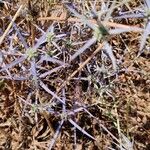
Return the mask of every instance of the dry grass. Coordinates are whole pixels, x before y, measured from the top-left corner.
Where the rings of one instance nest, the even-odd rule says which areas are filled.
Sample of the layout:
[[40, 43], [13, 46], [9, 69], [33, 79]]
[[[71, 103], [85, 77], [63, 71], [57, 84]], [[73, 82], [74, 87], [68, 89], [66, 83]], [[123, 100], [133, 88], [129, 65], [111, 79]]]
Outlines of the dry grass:
[[5, 2], [0, 0], [0, 149], [15, 150], [17, 149], [42, 150], [58, 149], [79, 150], [85, 149], [90, 150], [96, 149], [101, 150], [150, 150], [150, 144], [150, 80], [149, 76], [150, 68], [149, 52], [150, 48], [150, 4], [149, 0], [139, 0], [135, 1], [125, 0], [78, 1], [70, 2], [47, 0], [43, 1], [35, 0], [13, 1], [7, 0]]

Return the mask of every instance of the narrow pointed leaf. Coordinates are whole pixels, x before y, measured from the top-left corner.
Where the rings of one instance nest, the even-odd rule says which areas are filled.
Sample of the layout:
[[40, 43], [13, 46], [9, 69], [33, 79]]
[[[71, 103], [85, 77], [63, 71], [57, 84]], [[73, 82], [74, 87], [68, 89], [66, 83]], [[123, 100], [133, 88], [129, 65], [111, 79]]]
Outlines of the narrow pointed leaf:
[[119, 34], [129, 32], [142, 32], [143, 30], [143, 29], [136, 27], [132, 27], [132, 26], [128, 28], [119, 28], [113, 29], [109, 31], [109, 34], [114, 35], [115, 34]]
[[48, 33], [52, 30], [53, 25], [51, 25], [47, 30], [44, 35], [44, 32], [43, 34], [38, 40], [36, 44], [34, 45], [33, 49], [38, 49], [40, 45], [46, 42], [46, 38]]
[[122, 15], [117, 17], [112, 18], [115, 19], [122, 19], [135, 18], [143, 18], [145, 16], [142, 14], [130, 14], [126, 15]]
[[123, 146], [126, 150], [133, 150], [133, 142], [131, 142], [122, 132], [121, 134]]
[[108, 43], [107, 41], [105, 45], [106, 46], [104, 46], [107, 54], [108, 54], [112, 62], [113, 68], [115, 72], [117, 69], [116, 59], [113, 53], [112, 48]]
[[149, 21], [145, 29], [140, 41], [141, 41], [140, 46], [140, 48], [139, 52], [140, 54], [145, 45], [147, 39], [150, 33], [150, 23]]
[[145, 0], [147, 6], [150, 10], [150, 0]]
[[11, 63], [6, 65], [5, 67], [0, 70], [0, 72], [4, 71], [11, 68], [20, 63], [26, 59], [26, 56], [23, 55], [23, 56], [19, 58]]
[[28, 46], [25, 40], [20, 32], [20, 31], [15, 23], [13, 23], [13, 25], [18, 35], [18, 36], [20, 39], [22, 43], [26, 50], [28, 49]]
[[46, 76], [51, 74], [57, 71], [61, 68], [65, 66], [59, 66], [55, 68], [44, 73], [39, 76], [41, 78], [45, 78]]
[[64, 122], [64, 120], [61, 120], [61, 121], [55, 133], [53, 138], [50, 143], [49, 146], [48, 150], [51, 150], [55, 143], [57, 138], [60, 133], [61, 128]]
[[64, 104], [63, 100], [59, 98], [61, 97], [58, 96], [53, 92], [41, 81], [40, 80], [40, 85], [44, 90], [50, 94], [55, 98], [60, 101], [60, 102]]
[[78, 50], [77, 51], [76, 53], [71, 56], [70, 61], [73, 61], [76, 57], [80, 55], [87, 49], [97, 41], [98, 40], [94, 37], [92, 38], [85, 43], [85, 45]]
[[45, 55], [47, 56], [42, 56], [39, 62], [37, 63], [42, 63], [43, 61], [47, 61], [51, 62], [55, 64], [55, 63], [59, 64], [63, 66], [66, 65], [66, 66], [70, 64], [66, 63], [64, 63], [64, 62], [59, 60], [55, 58], [49, 57], [51, 56]]
[[69, 122], [75, 127], [79, 130], [84, 134], [86, 135], [90, 138], [94, 140], [96, 139], [88, 133], [78, 125], [71, 119], [69, 119]]
[[79, 14], [73, 7], [74, 6], [69, 6], [68, 4], [64, 5], [68, 8], [66, 9], [70, 9], [68, 10], [73, 13], [75, 16], [79, 18], [92, 29], [94, 30], [96, 26], [93, 24], [90, 23], [92, 22], [89, 22], [85, 16]]

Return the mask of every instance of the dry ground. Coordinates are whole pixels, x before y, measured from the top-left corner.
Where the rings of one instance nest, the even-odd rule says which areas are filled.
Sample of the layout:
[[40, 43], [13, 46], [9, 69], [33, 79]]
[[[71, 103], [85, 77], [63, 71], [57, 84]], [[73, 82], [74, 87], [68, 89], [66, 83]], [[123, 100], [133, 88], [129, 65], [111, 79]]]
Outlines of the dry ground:
[[[6, 0], [4, 3], [0, 2], [0, 101], [0, 149], [5, 150], [46, 150], [50, 149], [59, 150], [73, 149], [98, 150], [116, 149], [127, 150], [150, 150], [150, 64], [150, 37], [147, 36], [142, 48], [142, 42], [144, 31], [146, 31], [146, 23], [148, 18], [144, 16], [139, 18], [125, 18], [126, 13], [137, 14], [143, 13], [145, 6], [145, 0], [128, 1], [107, 1], [103, 0], [91, 1], [75, 1], [68, 3], [60, 1], [36, 0]], [[93, 29], [95, 23], [99, 25], [100, 28]], [[100, 19], [104, 22], [103, 27], [99, 21]], [[90, 44], [92, 38], [97, 40]], [[112, 34], [114, 30], [117, 34]], [[96, 15], [101, 16], [98, 19]], [[105, 30], [109, 31], [109, 35]], [[125, 16], [119, 19], [120, 16]], [[80, 15], [76, 14], [77, 11]]]

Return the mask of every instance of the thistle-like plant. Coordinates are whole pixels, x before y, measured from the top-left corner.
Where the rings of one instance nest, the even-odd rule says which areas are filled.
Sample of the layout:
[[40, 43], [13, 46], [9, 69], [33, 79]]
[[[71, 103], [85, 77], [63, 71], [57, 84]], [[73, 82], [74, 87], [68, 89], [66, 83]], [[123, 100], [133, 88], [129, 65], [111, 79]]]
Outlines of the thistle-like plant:
[[27, 48], [26, 55], [27, 59], [30, 60], [38, 55], [36, 50], [35, 50], [31, 48], [29, 48], [28, 50]]

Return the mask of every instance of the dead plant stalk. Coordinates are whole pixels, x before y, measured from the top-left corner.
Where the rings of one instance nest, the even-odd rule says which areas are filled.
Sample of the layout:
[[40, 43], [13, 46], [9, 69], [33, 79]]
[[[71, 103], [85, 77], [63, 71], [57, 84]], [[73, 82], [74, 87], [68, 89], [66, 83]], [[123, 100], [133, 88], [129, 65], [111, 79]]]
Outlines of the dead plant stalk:
[[21, 9], [22, 11], [23, 5], [21, 5], [18, 10], [14, 16], [12, 20], [3, 34], [0, 38], [0, 46], [1, 44], [9, 31], [17, 17], [19, 16]]

